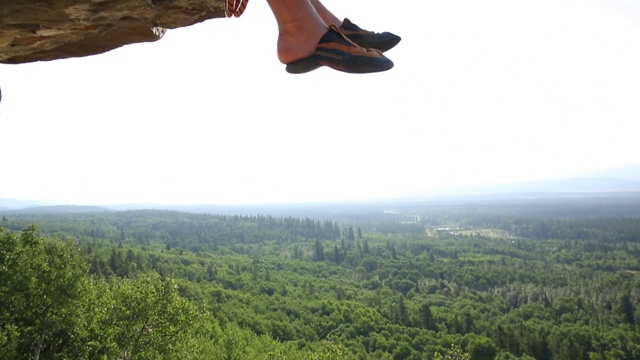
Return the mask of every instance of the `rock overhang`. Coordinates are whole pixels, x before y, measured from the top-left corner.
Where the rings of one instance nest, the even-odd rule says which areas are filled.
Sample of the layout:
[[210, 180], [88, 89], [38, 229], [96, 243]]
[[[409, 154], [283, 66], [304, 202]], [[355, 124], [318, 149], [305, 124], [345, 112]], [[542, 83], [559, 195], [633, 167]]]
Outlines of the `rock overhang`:
[[102, 53], [128, 44], [157, 41], [161, 38], [167, 30], [192, 25], [209, 19], [225, 17], [225, 0], [24, 0], [3, 0], [0, 10], [0, 63], [15, 64], [88, 56]]

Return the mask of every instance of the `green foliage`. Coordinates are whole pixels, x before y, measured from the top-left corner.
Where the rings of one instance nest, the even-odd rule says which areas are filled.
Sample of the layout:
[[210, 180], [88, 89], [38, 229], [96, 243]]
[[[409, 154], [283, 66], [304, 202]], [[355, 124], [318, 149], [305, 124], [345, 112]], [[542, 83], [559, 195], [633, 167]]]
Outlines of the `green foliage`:
[[24, 230], [17, 236], [0, 228], [0, 301], [3, 305], [0, 311], [0, 341], [2, 358], [29, 359], [68, 357], [72, 358], [167, 359], [177, 358], [174, 349], [182, 341], [182, 337], [197, 320], [197, 310], [187, 299], [180, 297], [174, 282], [162, 279], [156, 274], [143, 274], [133, 278], [113, 278], [108, 282], [86, 276], [87, 267], [80, 254], [71, 244], [39, 237], [34, 226]]
[[490, 339], [484, 336], [475, 334], [469, 338], [467, 348], [472, 360], [493, 360], [496, 356], [498, 351], [496, 346], [494, 342]]
[[1, 358], [29, 358], [38, 359], [51, 353], [71, 340], [76, 331], [77, 317], [76, 302], [82, 295], [81, 283], [86, 268], [78, 252], [68, 244], [58, 241], [47, 241], [37, 237], [35, 226], [31, 226], [16, 236], [0, 228], [0, 301], [3, 305], [0, 310], [0, 341], [4, 342]]
[[445, 354], [435, 353], [434, 360], [470, 360], [472, 359], [469, 354], [463, 352], [461, 348], [454, 343], [448, 351]]
[[148, 359], [171, 358], [172, 350], [176, 342], [180, 342], [181, 337], [196, 320], [197, 311], [186, 299], [179, 296], [174, 282], [167, 280], [163, 281], [157, 274], [140, 274], [134, 278], [112, 279], [109, 284], [111, 299], [106, 305], [108, 313], [100, 322], [100, 328], [111, 330], [101, 335], [109, 338], [104, 342], [116, 345], [108, 350], [111, 354], [110, 358], [119, 353], [122, 359]]
[[[590, 215], [605, 211], [592, 208], [587, 216], [577, 207], [522, 205], [516, 208], [499, 204], [477, 211], [455, 206], [440, 208], [413, 208], [414, 214], [391, 222], [361, 215], [358, 223], [263, 216], [229, 216], [150, 211], [63, 215], [7, 215], [0, 235], [0, 301], [9, 305], [0, 308], [0, 358], [68, 358], [123, 359], [495, 359], [640, 359], [640, 289], [640, 218]], [[438, 230], [440, 225], [458, 229], [454, 232]], [[29, 224], [38, 223], [40, 238]], [[562, 217], [548, 218], [552, 213], [564, 213]], [[633, 210], [622, 205], [625, 214]]]

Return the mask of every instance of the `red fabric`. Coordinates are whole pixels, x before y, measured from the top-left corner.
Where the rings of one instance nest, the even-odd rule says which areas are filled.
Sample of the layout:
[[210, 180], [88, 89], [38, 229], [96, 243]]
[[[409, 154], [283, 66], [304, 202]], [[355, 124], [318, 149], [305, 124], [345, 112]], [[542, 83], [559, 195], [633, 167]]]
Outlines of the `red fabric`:
[[248, 0], [225, 0], [225, 16], [229, 18], [230, 17], [240, 17], [246, 8], [248, 3]]

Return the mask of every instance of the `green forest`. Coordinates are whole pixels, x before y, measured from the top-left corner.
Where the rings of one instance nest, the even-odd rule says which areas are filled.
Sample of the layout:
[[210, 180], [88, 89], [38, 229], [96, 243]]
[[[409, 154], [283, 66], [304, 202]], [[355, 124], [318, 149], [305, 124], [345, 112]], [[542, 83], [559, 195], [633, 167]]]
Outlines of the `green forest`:
[[138, 210], [120, 211], [66, 207], [37, 211], [0, 211], [0, 359], [436, 359], [505, 360], [510, 359], [569, 360], [640, 359], [640, 198], [617, 197], [459, 202], [416, 202], [351, 205], [289, 214], [249, 213], [229, 214], [163, 210]]

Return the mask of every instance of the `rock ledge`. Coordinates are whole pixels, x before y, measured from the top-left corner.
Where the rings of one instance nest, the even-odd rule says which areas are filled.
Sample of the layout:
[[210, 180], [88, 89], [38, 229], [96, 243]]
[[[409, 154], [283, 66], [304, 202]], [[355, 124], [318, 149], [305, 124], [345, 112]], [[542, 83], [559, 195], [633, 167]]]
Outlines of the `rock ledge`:
[[0, 63], [15, 64], [87, 56], [101, 53], [132, 43], [157, 41], [169, 29], [189, 26], [208, 19], [224, 17], [224, 0], [2, 0], [0, 7]]

